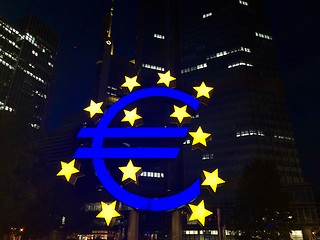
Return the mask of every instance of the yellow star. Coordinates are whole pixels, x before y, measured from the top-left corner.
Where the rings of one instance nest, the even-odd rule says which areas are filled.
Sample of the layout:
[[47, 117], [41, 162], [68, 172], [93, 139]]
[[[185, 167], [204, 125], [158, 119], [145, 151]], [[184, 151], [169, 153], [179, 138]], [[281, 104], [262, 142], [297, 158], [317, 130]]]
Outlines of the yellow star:
[[219, 184], [225, 183], [225, 181], [223, 179], [219, 178], [218, 173], [218, 169], [217, 169], [212, 172], [203, 171], [205, 178], [204, 182], [200, 185], [210, 186], [213, 191], [216, 192], [217, 186]]
[[134, 108], [134, 109], [130, 111], [126, 110], [124, 110], [125, 117], [121, 120], [121, 122], [125, 122], [126, 121], [130, 123], [132, 127], [133, 126], [134, 126], [135, 121], [142, 118], [142, 117], [137, 114], [137, 108]]
[[119, 169], [123, 172], [122, 181], [123, 182], [128, 179], [132, 179], [136, 184], [137, 182], [137, 176], [140, 171], [141, 171], [141, 167], [135, 167], [132, 162], [131, 160], [130, 160], [127, 165], [123, 167], [119, 167]]
[[115, 210], [116, 206], [116, 201], [113, 202], [109, 204], [102, 202], [101, 203], [102, 211], [95, 217], [98, 218], [104, 218], [106, 222], [107, 225], [109, 226], [113, 218], [119, 217], [122, 215]]
[[90, 106], [84, 109], [86, 111], [90, 112], [90, 118], [92, 118], [95, 114], [99, 113], [103, 113], [101, 109], [101, 107], [103, 103], [104, 102], [100, 102], [96, 103], [92, 100], [90, 102]]
[[158, 74], [160, 78], [158, 82], [157, 83], [157, 84], [161, 84], [162, 83], [166, 85], [168, 87], [170, 86], [170, 82], [176, 80], [176, 78], [172, 77], [170, 74], [170, 70], [165, 73], [163, 75], [162, 73], [158, 73]]
[[189, 219], [189, 221], [196, 220], [203, 226], [205, 225], [205, 218], [210, 215], [213, 214], [212, 212], [206, 209], [205, 210], [204, 201], [203, 199], [198, 205], [195, 205], [189, 204], [190, 210], [191, 208], [192, 213]]
[[182, 107], [181, 108], [175, 105], [174, 106], [174, 112], [169, 116], [172, 117], [176, 117], [178, 119], [179, 123], [183, 123], [182, 122], [184, 118], [188, 118], [192, 116], [186, 112], [187, 108], [187, 106], [186, 105]]
[[74, 159], [68, 163], [61, 161], [61, 167], [62, 169], [58, 172], [56, 176], [65, 176], [66, 180], [69, 181], [73, 173], [74, 174], [79, 172], [79, 170], [74, 166], [75, 164], [75, 159]]
[[135, 88], [134, 87], [142, 86], [137, 82], [137, 76], [131, 78], [126, 76], [125, 77], [125, 83], [121, 85], [121, 87], [125, 87], [128, 88], [129, 92], [133, 92], [131, 91]]
[[192, 87], [197, 91], [197, 95], [196, 98], [198, 98], [202, 96], [203, 96], [209, 99], [210, 97], [210, 96], [209, 92], [213, 90], [213, 87], [207, 87], [205, 83], [203, 81], [200, 86], [196, 87]]
[[191, 132], [189, 133], [193, 138], [192, 146], [197, 144], [199, 143], [205, 146], [207, 146], [206, 139], [212, 135], [208, 133], [204, 133], [201, 127], [199, 125], [199, 127], [196, 132]]

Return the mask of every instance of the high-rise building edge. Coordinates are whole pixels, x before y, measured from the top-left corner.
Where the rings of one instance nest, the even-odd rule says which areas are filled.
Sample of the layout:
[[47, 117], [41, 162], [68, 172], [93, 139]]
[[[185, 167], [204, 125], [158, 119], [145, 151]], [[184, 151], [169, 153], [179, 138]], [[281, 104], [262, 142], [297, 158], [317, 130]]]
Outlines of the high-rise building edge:
[[55, 76], [55, 61], [59, 39], [58, 35], [35, 16], [31, 15], [13, 24], [9, 23], [4, 19], [0, 17], [0, 110], [13, 112], [18, 111], [25, 111], [28, 115], [27, 123], [34, 129], [38, 130], [43, 125], [50, 88]]

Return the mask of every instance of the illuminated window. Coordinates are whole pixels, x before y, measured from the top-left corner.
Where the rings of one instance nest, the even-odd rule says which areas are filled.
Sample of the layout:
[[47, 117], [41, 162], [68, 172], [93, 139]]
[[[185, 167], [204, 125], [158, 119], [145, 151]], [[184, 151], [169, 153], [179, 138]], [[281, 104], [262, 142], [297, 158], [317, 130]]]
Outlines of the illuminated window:
[[0, 112], [2, 110], [12, 112], [16, 111], [14, 109], [10, 107], [5, 105], [4, 103], [0, 101]]
[[142, 67], [155, 70], [164, 71], [164, 68], [162, 67], [149, 64], [142, 64]]
[[294, 141], [294, 138], [285, 136], [274, 135], [274, 138], [286, 140]]
[[242, 62], [238, 62], [233, 64], [232, 64], [228, 66], [228, 69], [233, 68], [240, 66], [254, 67], [253, 66], [251, 63]]
[[47, 97], [47, 95], [42, 93], [37, 90], [33, 90], [33, 93], [42, 98], [46, 99]]
[[38, 56], [38, 53], [36, 51], [32, 50], [32, 54], [36, 56]]
[[36, 129], [40, 129], [40, 126], [39, 125], [35, 123], [33, 125], [32, 123], [30, 124], [31, 126], [32, 127]]
[[165, 36], [160, 34], [154, 34], [154, 38], [163, 39], [165, 39]]
[[241, 137], [252, 136], [265, 136], [264, 132], [260, 130], [242, 130], [244, 131], [240, 131], [236, 132], [236, 136], [237, 138]]
[[203, 154], [202, 156], [202, 160], [213, 160], [214, 158], [214, 154], [212, 153], [208, 153], [210, 154]]
[[191, 143], [192, 142], [188, 139], [182, 144], [186, 145], [190, 145]]
[[263, 38], [268, 40], [272, 40], [272, 37], [269, 35], [261, 33], [255, 32], [255, 36], [258, 37]]
[[230, 50], [222, 51], [215, 54], [211, 55], [206, 58], [208, 60], [221, 57], [231, 54], [238, 52], [244, 52], [251, 53], [251, 49], [249, 48], [244, 47], [240, 47], [235, 49]]
[[164, 173], [156, 172], [145, 172], [145, 171], [141, 173], [140, 176], [142, 177], [157, 178], [164, 178]]
[[203, 18], [206, 18], [212, 16], [212, 12], [208, 12], [210, 13], [203, 14]]
[[207, 63], [202, 63], [204, 64], [201, 64], [191, 67], [184, 69], [181, 71], [182, 74], [194, 71], [205, 68], [207, 68]]
[[45, 84], [45, 81], [39, 77], [35, 75], [29, 71], [22, 68], [21, 68], [25, 73], [38, 81], [44, 84]]
[[12, 59], [12, 60], [16, 60], [16, 58], [12, 55], [10, 53], [6, 52], [2, 49], [0, 48], [1, 53], [2, 53], [6, 56]]
[[15, 47], [19, 49], [19, 48], [16, 44], [16, 43], [12, 41], [9, 39], [8, 39], [2, 35], [0, 33], [0, 37], [8, 42]]
[[0, 58], [0, 63], [12, 70], [15, 68], [8, 63]]
[[248, 6], [248, 2], [241, 0], [239, 0], [239, 3], [243, 5]]

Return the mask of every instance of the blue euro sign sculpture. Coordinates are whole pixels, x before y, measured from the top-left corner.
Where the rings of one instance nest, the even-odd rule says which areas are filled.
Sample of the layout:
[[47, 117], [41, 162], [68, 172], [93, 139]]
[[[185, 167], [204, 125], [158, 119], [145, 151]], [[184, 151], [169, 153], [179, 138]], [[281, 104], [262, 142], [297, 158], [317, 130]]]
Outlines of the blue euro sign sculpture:
[[170, 138], [185, 137], [188, 132], [188, 128], [183, 127], [175, 128], [108, 128], [110, 123], [116, 115], [128, 105], [138, 100], [150, 97], [163, 97], [175, 99], [183, 102], [196, 111], [199, 106], [199, 102], [196, 98], [178, 90], [167, 88], [161, 88], [157, 87], [144, 89], [130, 93], [112, 105], [106, 112], [100, 120], [96, 128], [82, 128], [76, 137], [83, 138], [92, 138], [92, 148], [78, 148], [73, 158], [92, 158], [95, 171], [99, 179], [107, 191], [114, 197], [121, 202], [136, 209], [155, 211], [161, 211], [172, 210], [181, 207], [195, 199], [200, 193], [200, 179], [198, 179], [190, 186], [186, 189], [172, 196], [160, 198], [148, 198], [137, 195], [127, 191], [116, 182], [110, 174], [104, 163], [104, 159], [113, 158], [169, 158], [177, 158], [180, 148], [112, 148], [103, 148], [103, 140], [106, 138]]

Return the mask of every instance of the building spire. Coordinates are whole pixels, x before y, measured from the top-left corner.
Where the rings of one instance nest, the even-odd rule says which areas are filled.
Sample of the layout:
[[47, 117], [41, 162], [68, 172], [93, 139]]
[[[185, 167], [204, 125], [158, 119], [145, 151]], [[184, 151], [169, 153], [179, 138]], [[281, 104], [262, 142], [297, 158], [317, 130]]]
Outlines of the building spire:
[[112, 0], [111, 8], [109, 14], [109, 23], [107, 33], [107, 37], [110, 38], [111, 38], [112, 24], [113, 13], [114, 7], [114, 0]]

